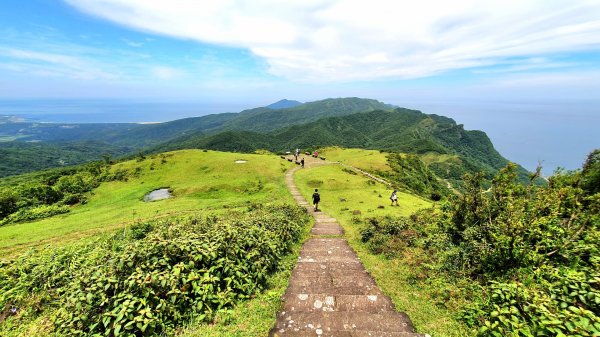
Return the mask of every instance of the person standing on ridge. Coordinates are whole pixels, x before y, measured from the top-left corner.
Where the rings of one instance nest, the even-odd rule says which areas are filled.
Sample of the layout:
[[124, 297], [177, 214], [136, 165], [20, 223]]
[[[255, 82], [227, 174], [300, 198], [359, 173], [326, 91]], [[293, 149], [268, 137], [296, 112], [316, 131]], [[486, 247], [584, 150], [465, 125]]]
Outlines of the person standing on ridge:
[[395, 190], [394, 190], [391, 195], [390, 198], [392, 207], [393, 206], [395, 201], [397, 207], [398, 205], [399, 207], [398, 202], [397, 191]]
[[318, 211], [318, 205], [320, 201], [320, 194], [318, 193], [318, 189], [315, 189], [315, 191], [312, 196], [312, 198], [314, 206], [314, 210], [315, 212]]
[[303, 157], [301, 160], [301, 167], [304, 168], [304, 165], [305, 161]]

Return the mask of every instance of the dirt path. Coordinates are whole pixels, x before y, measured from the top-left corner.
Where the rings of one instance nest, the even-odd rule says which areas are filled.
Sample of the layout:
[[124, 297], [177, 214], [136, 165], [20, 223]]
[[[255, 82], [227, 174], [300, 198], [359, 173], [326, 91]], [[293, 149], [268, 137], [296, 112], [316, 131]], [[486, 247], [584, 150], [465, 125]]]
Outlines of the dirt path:
[[[407, 314], [396, 312], [391, 299], [383, 294], [347, 242], [343, 237], [344, 231], [334, 218], [323, 212], [313, 212], [312, 207], [301, 195], [293, 180], [293, 173], [300, 168], [296, 167], [286, 172], [286, 183], [297, 203], [306, 208], [315, 217], [316, 223], [311, 232], [311, 237], [304, 243], [296, 266], [293, 271], [284, 298], [284, 306], [277, 316], [276, 324], [268, 335], [272, 337], [300, 336], [339, 337], [424, 337], [429, 335], [415, 333]], [[306, 162], [307, 167], [328, 163], [312, 158]]]

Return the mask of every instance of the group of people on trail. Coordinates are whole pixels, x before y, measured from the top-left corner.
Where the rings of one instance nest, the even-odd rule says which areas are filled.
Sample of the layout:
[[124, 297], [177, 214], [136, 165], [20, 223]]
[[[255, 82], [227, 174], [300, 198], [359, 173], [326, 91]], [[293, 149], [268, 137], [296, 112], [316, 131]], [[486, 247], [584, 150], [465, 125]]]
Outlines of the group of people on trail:
[[[314, 212], [318, 211], [318, 205], [320, 201], [320, 195], [317, 188], [315, 190], [312, 196], [312, 200], [314, 207]], [[396, 206], [399, 206], [398, 201], [397, 190], [393, 190], [393, 191], [390, 197], [392, 207], [393, 205], [394, 207], [394, 202]]]
[[[314, 212], [318, 211], [318, 205], [320, 201], [320, 195], [317, 188], [315, 190], [312, 196], [312, 201], [314, 208]], [[393, 205], [399, 206], [398, 201], [397, 190], [393, 190], [393, 191], [389, 199], [391, 200], [391, 206], [395, 206]], [[300, 152], [298, 148], [297, 148], [294, 154], [296, 162], [298, 161], [298, 156], [299, 158]], [[301, 158], [300, 163], [302, 168], [304, 168], [305, 161], [304, 158]], [[318, 156], [318, 152], [314, 150], [313, 156]]]
[[[298, 162], [298, 158], [300, 154], [300, 150], [297, 148], [294, 154], [296, 163]], [[301, 167], [304, 168], [304, 165], [305, 161], [303, 157], [300, 161]]]

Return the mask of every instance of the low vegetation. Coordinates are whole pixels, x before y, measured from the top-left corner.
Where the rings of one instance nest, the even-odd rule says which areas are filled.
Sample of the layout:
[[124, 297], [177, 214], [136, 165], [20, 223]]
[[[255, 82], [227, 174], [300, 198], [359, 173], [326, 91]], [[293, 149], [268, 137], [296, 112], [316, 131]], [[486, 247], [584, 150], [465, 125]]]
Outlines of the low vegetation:
[[547, 186], [523, 185], [518, 182], [515, 165], [509, 165], [495, 176], [489, 189], [482, 188], [483, 174], [465, 175], [465, 192], [443, 204], [439, 209], [418, 212], [409, 218], [395, 217], [366, 219], [360, 237], [372, 253], [409, 263], [412, 277], [415, 281], [430, 286], [434, 297], [440, 304], [460, 313], [456, 317], [467, 325], [477, 329], [478, 336], [597, 336], [600, 332], [600, 202], [598, 190], [600, 183], [600, 151], [596, 150], [589, 157], [581, 171], [571, 172], [557, 172], [551, 177]]
[[[66, 182], [94, 182], [93, 186], [101, 180], [100, 184], [91, 191], [78, 194], [81, 198], [80, 202], [66, 207], [69, 212], [41, 219], [31, 220], [0, 226], [0, 260], [9, 259], [33, 247], [40, 247], [73, 241], [112, 231], [134, 222], [183, 214], [196, 214], [202, 210], [219, 212], [246, 206], [251, 203], [263, 203], [292, 200], [286, 188], [282, 174], [291, 164], [271, 155], [223, 153], [213, 151], [187, 150], [155, 155], [138, 156], [134, 159], [117, 163], [103, 168], [100, 174], [92, 174], [84, 166], [83, 171], [62, 169], [44, 174], [9, 177], [0, 180], [0, 189], [9, 191], [8, 195], [24, 186], [32, 185], [45, 191], [55, 191], [58, 187], [56, 182], [62, 178]], [[149, 192], [167, 186], [173, 194], [172, 198], [155, 202], [144, 202], [143, 198]], [[235, 164], [238, 159], [246, 160], [244, 164]]]
[[300, 238], [309, 218], [303, 208], [280, 205], [267, 207], [253, 206], [248, 211], [175, 220], [138, 223], [107, 238], [29, 254], [0, 267], [0, 308], [5, 308], [9, 318], [0, 324], [0, 334], [4, 336], [31, 335], [83, 336], [88, 335], [119, 336], [153, 336], [172, 333], [188, 321], [210, 321], [216, 313], [230, 308], [236, 303], [248, 299], [264, 288], [270, 275], [278, 269], [279, 261], [290, 251], [291, 245]]

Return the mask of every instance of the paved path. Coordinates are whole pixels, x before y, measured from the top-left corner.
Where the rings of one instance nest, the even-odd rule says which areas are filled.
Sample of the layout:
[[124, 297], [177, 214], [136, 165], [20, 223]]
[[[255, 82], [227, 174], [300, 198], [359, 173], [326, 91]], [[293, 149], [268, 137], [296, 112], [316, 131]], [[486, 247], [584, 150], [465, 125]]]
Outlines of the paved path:
[[[284, 298], [284, 306], [277, 316], [276, 324], [268, 335], [272, 337], [298, 337], [302, 336], [329, 337], [419, 337], [428, 336], [415, 333], [407, 314], [396, 312], [391, 299], [383, 294], [348, 244], [346, 239], [341, 238], [344, 232], [337, 220], [323, 212], [313, 212], [312, 206], [303, 198], [293, 180], [293, 173], [300, 168], [296, 167], [286, 173], [286, 182], [294, 198], [299, 205], [306, 207], [317, 221], [311, 232], [311, 237], [304, 243], [296, 266], [293, 271]], [[319, 164], [313, 160], [311, 164]]]

